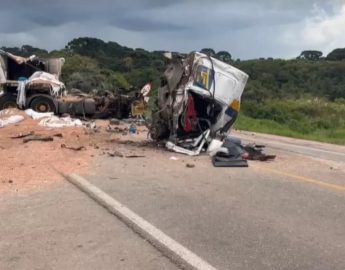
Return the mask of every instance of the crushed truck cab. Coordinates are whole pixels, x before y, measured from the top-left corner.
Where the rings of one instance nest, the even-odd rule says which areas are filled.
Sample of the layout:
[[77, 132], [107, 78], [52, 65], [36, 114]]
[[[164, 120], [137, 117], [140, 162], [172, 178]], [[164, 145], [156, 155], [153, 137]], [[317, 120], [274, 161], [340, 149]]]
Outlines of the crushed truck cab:
[[157, 110], [152, 113], [151, 137], [155, 140], [167, 140], [166, 147], [172, 150], [190, 155], [198, 155], [206, 146], [210, 145], [213, 139], [217, 139], [222, 140], [226, 135], [237, 118], [240, 108], [241, 96], [249, 76], [240, 70], [230, 65], [201, 53], [195, 52], [184, 58], [178, 55], [173, 56], [172, 54], [166, 56], [170, 58], [170, 63], [163, 75], [161, 86], [158, 91]]
[[38, 112], [53, 112], [56, 114], [69, 114], [74, 116], [78, 116], [100, 118], [114, 117], [119, 118], [126, 118], [130, 115], [132, 102], [135, 101], [140, 104], [138, 99], [109, 91], [97, 91], [93, 94], [86, 94], [81, 91], [74, 91], [68, 94], [64, 83], [59, 80], [65, 60], [64, 58], [57, 58], [43, 59], [33, 56], [26, 58], [14, 55], [10, 53], [0, 50], [0, 110], [12, 107], [18, 107], [22, 109], [30, 108]]
[[3, 92], [0, 96], [0, 109], [19, 106], [21, 109], [32, 108], [35, 110], [44, 112], [48, 111], [57, 112], [57, 103], [56, 98], [62, 96], [66, 89], [64, 84], [59, 79], [64, 62], [64, 58], [54, 58], [46, 60], [33, 56], [26, 58], [14, 55], [10, 53], [0, 50], [0, 86]]

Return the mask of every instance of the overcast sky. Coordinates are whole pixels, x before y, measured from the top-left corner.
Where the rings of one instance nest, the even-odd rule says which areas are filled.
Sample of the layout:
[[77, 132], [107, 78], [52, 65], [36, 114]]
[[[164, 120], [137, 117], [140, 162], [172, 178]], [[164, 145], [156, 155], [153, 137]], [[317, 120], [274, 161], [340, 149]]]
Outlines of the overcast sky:
[[2, 0], [0, 12], [0, 46], [19, 46], [27, 44], [50, 50], [63, 48], [72, 38], [88, 36], [100, 38], [106, 41], [115, 41], [126, 46], [136, 48], [144, 48], [150, 50], [166, 50], [186, 52], [207, 47], [213, 48], [217, 51], [222, 50], [227, 50], [236, 58], [244, 59], [273, 56], [271, 57], [289, 58], [296, 57], [302, 50], [309, 49], [321, 50], [325, 55], [335, 48], [345, 48], [345, 0], [128, 0], [122, 1], [116, 0]]

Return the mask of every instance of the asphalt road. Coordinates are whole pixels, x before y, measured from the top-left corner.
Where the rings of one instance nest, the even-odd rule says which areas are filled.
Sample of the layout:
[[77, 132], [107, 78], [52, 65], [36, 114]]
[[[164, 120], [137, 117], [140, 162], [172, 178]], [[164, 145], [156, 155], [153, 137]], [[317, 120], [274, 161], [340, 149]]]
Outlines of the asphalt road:
[[[343, 147], [288, 139], [247, 134], [239, 134], [242, 138], [268, 144], [267, 152], [278, 155], [277, 160], [269, 163], [250, 162], [250, 168], [213, 168], [208, 156], [193, 158], [158, 150], [131, 148], [133, 153], [147, 157], [132, 159], [101, 157], [96, 162], [94, 172], [83, 176], [170, 236], [219, 269], [249, 269], [253, 270], [270, 269], [314, 269], [345, 270], [345, 168]], [[129, 151], [123, 146], [117, 146], [118, 151]], [[193, 163], [195, 168], [187, 168], [185, 163]], [[173, 155], [179, 160], [170, 160]]]
[[[277, 155], [276, 161], [267, 163], [250, 162], [250, 168], [213, 168], [209, 156], [189, 157], [157, 149], [114, 144], [114, 149], [125, 154], [144, 156], [144, 158], [126, 158], [98, 156], [90, 173], [82, 175], [87, 179], [165, 233], [218, 269], [249, 269], [253, 270], [280, 269], [314, 269], [345, 269], [345, 147], [267, 135], [238, 132], [234, 135], [241, 137], [246, 142], [264, 143], [268, 146], [266, 152]], [[174, 264], [120, 221], [68, 182], [34, 192], [0, 195], [0, 269], [179, 269]], [[194, 168], [187, 168], [186, 163], [195, 164]]]
[[44, 190], [22, 194], [0, 194], [0, 270], [59, 270], [63, 269], [74, 270], [92, 270], [97, 269], [104, 270], [113, 269], [130, 270], [142, 269], [159, 270], [163, 269], [174, 270], [178, 268], [154, 248], [106, 211], [67, 182], [62, 185]]

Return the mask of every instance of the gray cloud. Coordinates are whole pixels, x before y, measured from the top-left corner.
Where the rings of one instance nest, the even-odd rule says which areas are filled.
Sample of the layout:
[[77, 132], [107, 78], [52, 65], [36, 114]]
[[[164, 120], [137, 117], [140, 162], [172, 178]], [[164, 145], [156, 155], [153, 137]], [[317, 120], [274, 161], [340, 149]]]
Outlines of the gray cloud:
[[19, 46], [26, 43], [50, 49], [62, 48], [71, 38], [82, 36], [93, 36], [108, 40], [113, 40], [128, 46], [152, 49], [159, 49], [189, 51], [211, 46], [217, 50], [229, 50], [235, 57], [246, 58], [268, 56], [290, 57], [302, 50], [307, 42], [299, 45], [297, 39], [294, 44], [287, 42], [285, 32], [289, 32], [289, 37], [293, 37], [295, 30], [306, 26], [306, 19], [318, 16], [317, 12], [321, 12], [328, 17], [337, 16], [339, 8], [345, 0], [212, 0], [129, 0], [125, 1], [103, 0], [61, 0], [57, 1], [39, 0], [12, 0], [2, 3], [0, 14], [0, 46]]

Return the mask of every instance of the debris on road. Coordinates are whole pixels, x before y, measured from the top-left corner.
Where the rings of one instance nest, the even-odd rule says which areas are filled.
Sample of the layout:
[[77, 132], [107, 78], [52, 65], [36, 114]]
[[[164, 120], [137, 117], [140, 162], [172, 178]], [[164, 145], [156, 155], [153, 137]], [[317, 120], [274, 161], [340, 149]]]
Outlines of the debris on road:
[[17, 134], [13, 136], [10, 136], [11, 139], [19, 139], [24, 138], [28, 136], [34, 135], [36, 133], [33, 131], [29, 131], [31, 132], [21, 133]]
[[48, 127], [53, 128], [73, 127], [82, 127], [83, 125], [83, 123], [78, 119], [73, 119], [69, 116], [63, 117], [52, 116], [44, 118], [39, 122], [39, 125]]
[[128, 133], [128, 129], [126, 128], [116, 127], [118, 126], [114, 127], [114, 128], [109, 125], [108, 126], [106, 130], [107, 132], [114, 133], [118, 133], [123, 135], [127, 135]]
[[109, 124], [112, 125], [120, 125], [120, 120], [112, 118], [112, 119], [109, 120]]
[[52, 141], [55, 139], [51, 136], [39, 135], [30, 135], [32, 136], [28, 136], [23, 139], [23, 143], [26, 143], [32, 141], [40, 141], [47, 142]]
[[243, 155], [246, 153], [241, 144], [241, 140], [237, 139], [238, 138], [227, 137], [224, 141], [222, 145], [217, 149], [213, 150], [210, 154], [212, 157], [212, 162], [215, 167], [248, 167], [248, 164], [246, 160], [244, 160]]
[[186, 166], [188, 168], [194, 168], [195, 166], [195, 164], [189, 163], [187, 163]]
[[120, 152], [118, 151], [114, 151], [112, 152], [107, 152], [107, 154], [111, 157], [121, 157], [121, 158], [125, 156]]
[[53, 137], [63, 138], [63, 134], [61, 133], [56, 133], [52, 135], [54, 136]]
[[243, 147], [247, 154], [244, 159], [253, 160], [265, 161], [274, 160], [276, 157], [276, 155], [268, 155], [262, 152], [265, 147], [265, 145], [248, 144], [244, 146]]
[[61, 148], [66, 149], [77, 151], [86, 150], [86, 147], [82, 146], [78, 146], [76, 147], [72, 146], [68, 146], [65, 144], [61, 144]]
[[217, 148], [210, 152], [210, 154], [212, 157], [212, 162], [215, 167], [248, 167], [247, 160], [253, 160], [266, 161], [273, 160], [277, 157], [274, 155], [268, 155], [263, 152], [264, 145], [260, 145], [252, 144], [243, 145], [240, 139], [233, 137], [227, 137], [221, 146]]
[[24, 117], [20, 115], [11, 115], [13, 116], [6, 117], [2, 119], [0, 119], [0, 128], [4, 127], [8, 125], [11, 125], [16, 124], [24, 120]]
[[132, 124], [129, 125], [128, 130], [129, 134], [136, 134], [137, 130], [137, 129], [136, 125], [132, 123]]
[[32, 119], [37, 120], [47, 117], [51, 117], [55, 114], [52, 112], [37, 112], [31, 109], [27, 109], [26, 111], [25, 109], [25, 113], [32, 118]]
[[145, 158], [145, 156], [143, 155], [130, 155], [126, 156], [126, 158]]

